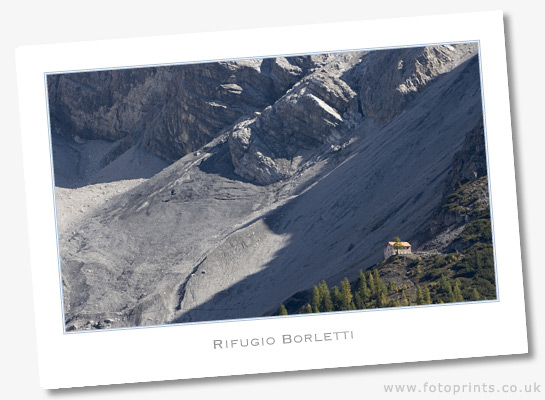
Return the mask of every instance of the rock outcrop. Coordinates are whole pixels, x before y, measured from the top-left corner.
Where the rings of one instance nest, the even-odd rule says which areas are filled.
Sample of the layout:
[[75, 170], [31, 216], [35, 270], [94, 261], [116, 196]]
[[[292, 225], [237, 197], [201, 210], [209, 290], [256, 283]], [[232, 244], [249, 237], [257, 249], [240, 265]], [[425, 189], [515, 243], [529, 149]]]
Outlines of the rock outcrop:
[[367, 117], [383, 125], [399, 114], [434, 78], [451, 70], [476, 54], [476, 44], [463, 44], [454, 46], [444, 46], [378, 51], [370, 53], [351, 53], [337, 55], [319, 69], [306, 76], [271, 106], [257, 115], [238, 124], [230, 132], [229, 144], [236, 174], [261, 184], [270, 184], [290, 177], [303, 165], [319, 153], [323, 153], [329, 149], [337, 150], [347, 139], [346, 133], [351, 131]]
[[[240, 117], [263, 109], [279, 98], [307, 72], [301, 59], [278, 58], [272, 59], [193, 64], [174, 66], [87, 72], [52, 75], [48, 76], [48, 89], [50, 110], [53, 133], [85, 140], [103, 140], [119, 143], [104, 162], [106, 164], [137, 143], [146, 151], [167, 161], [172, 162], [206, 144]], [[317, 64], [309, 59], [308, 67], [313, 67]]]
[[313, 151], [326, 144], [332, 147], [342, 144], [347, 132], [355, 127], [362, 117], [357, 110], [356, 94], [348, 85], [338, 78], [322, 72], [316, 72], [303, 79], [272, 106], [268, 107], [261, 113], [236, 125], [230, 132], [229, 145], [235, 170], [238, 175], [261, 184], [270, 184], [289, 177], [314, 155]]
[[477, 54], [478, 48], [476, 43], [434, 46], [417, 48], [405, 48], [372, 52], [356, 66], [345, 74], [345, 79], [353, 84], [353, 88], [357, 92], [361, 111], [367, 117], [373, 118], [383, 124], [388, 122], [401, 113], [410, 102], [420, 93], [425, 90], [427, 85], [438, 76], [450, 71], [465, 61]]
[[[461, 150], [454, 155], [450, 171], [445, 181], [442, 203], [432, 214], [429, 221], [429, 226], [420, 237], [420, 241], [428, 241], [442, 232], [446, 232], [444, 243], [444, 248], [454, 236], [450, 232], [461, 231], [465, 225], [474, 220], [482, 217], [482, 213], [489, 214], [489, 204], [486, 153], [483, 119], [477, 122], [474, 128], [467, 133]], [[460, 185], [465, 185], [463, 191], [459, 191]], [[427, 247], [437, 244], [435, 243], [428, 243]]]

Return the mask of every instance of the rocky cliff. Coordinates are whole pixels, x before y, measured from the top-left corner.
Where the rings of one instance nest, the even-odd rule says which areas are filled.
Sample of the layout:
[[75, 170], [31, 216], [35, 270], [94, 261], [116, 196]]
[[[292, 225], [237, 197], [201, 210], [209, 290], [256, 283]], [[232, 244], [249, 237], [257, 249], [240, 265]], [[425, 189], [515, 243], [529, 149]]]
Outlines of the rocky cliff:
[[336, 149], [350, 139], [350, 132], [365, 119], [370, 119], [375, 123], [385, 125], [401, 112], [435, 77], [452, 69], [476, 53], [476, 47], [470, 43], [454, 47], [449, 45], [429, 48], [404, 49], [393, 51], [378, 51], [367, 54], [353, 53], [341, 54], [300, 81], [281, 98], [261, 113], [238, 124], [231, 130], [229, 144], [236, 173], [247, 178], [263, 184], [275, 182], [289, 177], [314, 155], [316, 150], [324, 152], [324, 146]]
[[[410, 238], [429, 226], [430, 217], [442, 199], [445, 183], [458, 164], [454, 157], [472, 139], [467, 139], [482, 120], [478, 57], [475, 43], [441, 46], [162, 67], [67, 74], [48, 77], [56, 180], [69, 182], [67, 166], [77, 165], [79, 172], [70, 177], [74, 183], [57, 189], [58, 212], [78, 217], [64, 219], [59, 231], [66, 323], [71, 330], [262, 316], [294, 293], [325, 279], [331, 280], [354, 275], [362, 265], [372, 266], [381, 256], [384, 243], [395, 235]], [[103, 200], [86, 201], [89, 196]], [[81, 196], [84, 205], [74, 202]]]
[[100, 157], [99, 167], [104, 167], [135, 146], [170, 163], [206, 144], [241, 117], [259, 111], [272, 104], [307, 73], [327, 62], [328, 57], [322, 56], [278, 58], [195, 64], [171, 66], [58, 74], [48, 76], [48, 95], [54, 146], [62, 146], [67, 141], [77, 145], [89, 140], [103, 140], [110, 144]]

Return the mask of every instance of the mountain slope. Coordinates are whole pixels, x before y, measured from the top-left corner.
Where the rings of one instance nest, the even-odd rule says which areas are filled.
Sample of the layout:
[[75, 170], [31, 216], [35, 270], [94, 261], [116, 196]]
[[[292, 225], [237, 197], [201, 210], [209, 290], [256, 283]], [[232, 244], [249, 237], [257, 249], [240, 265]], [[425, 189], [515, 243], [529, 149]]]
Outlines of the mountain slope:
[[[473, 174], [466, 181], [459, 180], [455, 188], [450, 189], [448, 179], [445, 186], [449, 189], [431, 216], [429, 222], [427, 241], [420, 243], [416, 240], [412, 240], [412, 254], [393, 255], [381, 261], [367, 269], [364, 275], [358, 273], [358, 279], [351, 282], [352, 299], [348, 298], [341, 300], [333, 295], [332, 286], [339, 285], [338, 281], [327, 282], [333, 305], [327, 308], [322, 299], [326, 296], [322, 287], [319, 297], [315, 295], [315, 288], [300, 291], [282, 302], [289, 314], [302, 313], [405, 306], [496, 299], [496, 289], [490, 212], [488, 190], [488, 180], [486, 174], [479, 177]], [[467, 152], [459, 152], [455, 158], [454, 165], [471, 154], [470, 158], [478, 154], [479, 148], [475, 147]], [[272, 315], [280, 313], [278, 308], [270, 311]], [[472, 134], [466, 137], [466, 144], [471, 142]], [[362, 265], [362, 271], [367, 266]]]
[[[315, 182], [311, 187], [270, 214], [254, 225], [247, 228], [246, 235], [259, 237], [260, 243], [246, 242], [234, 239], [214, 251], [223, 255], [219, 260], [210, 263], [216, 271], [231, 265], [230, 255], [239, 251], [245, 254], [258, 254], [264, 249], [277, 249], [273, 257], [262, 263], [258, 271], [252, 270], [250, 275], [235, 285], [231, 282], [221, 283], [223, 292], [211, 298], [207, 297], [218, 290], [207, 291], [210, 275], [189, 281], [189, 285], [195, 285], [194, 296], [184, 308], [192, 309], [182, 321], [199, 319], [199, 314], [211, 319], [259, 315], [267, 311], [267, 306], [280, 303], [290, 295], [323, 279], [334, 282], [345, 276], [354, 277], [359, 265], [370, 266], [381, 258], [384, 244], [395, 235], [410, 238], [424, 226], [437, 204], [455, 152], [460, 149], [465, 136], [480, 120], [480, 93], [478, 89], [478, 79], [472, 70], [479, 64], [474, 60], [432, 88], [408, 111], [383, 129], [365, 132], [359, 141], [344, 149], [345, 153], [338, 155], [340, 164]], [[330, 155], [326, 169], [337, 161]], [[467, 96], [468, 86], [476, 89], [471, 96]], [[240, 262], [236, 259], [232, 268], [241, 268]], [[206, 260], [199, 268], [210, 269]], [[206, 278], [207, 284], [200, 283]]]
[[[127, 186], [59, 232], [66, 324], [70, 330], [263, 316], [292, 294], [325, 280], [332, 281], [355, 276], [360, 266], [371, 266], [380, 259], [385, 242], [395, 235], [410, 238], [425, 229], [442, 196], [444, 184], [452, 168], [454, 154], [463, 147], [464, 139], [482, 120], [478, 56], [474, 44], [447, 47], [391, 50], [386, 60], [371, 53], [344, 54], [325, 57], [294, 84], [269, 105], [220, 129], [203, 147], [189, 153], [149, 179]], [[370, 98], [362, 95], [364, 80], [374, 82], [370, 74], [399, 69], [399, 59], [408, 70], [393, 87], [376, 94], [387, 104], [395, 100], [399, 107], [371, 117], [361, 112], [369, 107]], [[294, 59], [288, 64], [299, 68], [310, 59]], [[402, 83], [412, 90], [398, 90]], [[419, 79], [428, 70], [428, 79]]]

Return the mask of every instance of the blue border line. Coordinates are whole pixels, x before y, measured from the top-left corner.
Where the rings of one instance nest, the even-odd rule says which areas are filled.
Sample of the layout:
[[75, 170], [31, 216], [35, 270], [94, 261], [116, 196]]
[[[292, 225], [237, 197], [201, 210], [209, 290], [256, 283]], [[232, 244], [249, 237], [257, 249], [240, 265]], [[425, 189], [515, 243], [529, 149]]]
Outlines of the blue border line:
[[44, 74], [45, 91], [46, 101], [46, 109], [48, 129], [49, 139], [50, 167], [54, 208], [55, 233], [57, 244], [57, 251], [58, 267], [61, 308], [63, 325], [63, 333], [66, 334], [65, 326], [66, 326], [64, 301], [62, 279], [61, 255], [60, 252], [60, 242], [58, 226], [58, 218], [55, 183], [54, 164], [53, 157], [52, 138], [49, 105], [49, 99], [47, 79], [47, 74]]
[[489, 204], [489, 209], [490, 213], [493, 248], [493, 254], [495, 275], [496, 297], [496, 301], [500, 301], [499, 281], [497, 268], [496, 245], [493, 213], [492, 190], [492, 183], [488, 147], [488, 133], [486, 121], [486, 112], [484, 90], [484, 79], [482, 70], [481, 44], [478, 40], [479, 67], [481, 90], [482, 111], [484, 132], [485, 149], [486, 155], [488, 184]]
[[[47, 118], [48, 126], [52, 182], [55, 216], [55, 225], [57, 241], [57, 249], [60, 295], [62, 308], [63, 334], [68, 335], [141, 329], [160, 328], [247, 321], [252, 320], [273, 320], [281, 318], [315, 317], [321, 315], [390, 311], [443, 306], [483, 304], [500, 302], [498, 273], [497, 269], [493, 211], [491, 197], [491, 185], [487, 135], [485, 101], [482, 67], [481, 46], [480, 40], [468, 40], [466, 41], [442, 42], [409, 45], [337, 50], [289, 54], [265, 55], [223, 59], [216, 59], [159, 64], [152, 64], [80, 70], [52, 71], [44, 73]], [[447, 45], [464, 44], [477, 43], [478, 48], [480, 83], [486, 157], [487, 169], [489, 204], [493, 243], [496, 295], [496, 299], [482, 301], [478, 301], [395, 307], [345, 311], [337, 311], [328, 313], [312, 314], [295, 314], [284, 316], [268, 316], [219, 320], [188, 322], [166, 324], [87, 330], [66, 331], [66, 326], [62, 280], [62, 273], [58, 227], [56, 195], [55, 188], [51, 125], [50, 120], [47, 78], [50, 75], [134, 69], [163, 67], [233, 61], [303, 56], [360, 52], [365, 51], [375, 51]]]

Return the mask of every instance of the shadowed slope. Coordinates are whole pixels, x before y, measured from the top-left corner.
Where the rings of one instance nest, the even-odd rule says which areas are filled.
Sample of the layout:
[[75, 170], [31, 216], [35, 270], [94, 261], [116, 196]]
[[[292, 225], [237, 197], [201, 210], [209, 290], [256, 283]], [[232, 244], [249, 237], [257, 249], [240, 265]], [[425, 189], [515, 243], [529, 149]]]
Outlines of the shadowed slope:
[[[444, 183], [451, 166], [454, 154], [462, 147], [465, 136], [482, 121], [478, 59], [474, 58], [437, 82], [408, 110], [382, 129], [367, 132], [349, 151], [348, 158], [305, 192], [231, 237], [208, 255], [186, 287], [193, 295], [184, 299], [184, 309], [191, 310], [176, 320], [182, 322], [259, 316], [276, 307], [286, 298], [300, 290], [310, 287], [323, 279], [333, 282], [340, 281], [345, 275], [352, 279], [359, 269], [368, 267], [380, 260], [385, 242], [397, 235], [409, 239], [426, 225], [431, 214], [441, 199]], [[222, 275], [223, 271], [231, 271], [228, 280]], [[251, 274], [241, 280], [241, 270]], [[254, 256], [261, 260], [261, 264], [255, 262]], [[199, 270], [205, 270], [207, 274], [199, 274]]]

